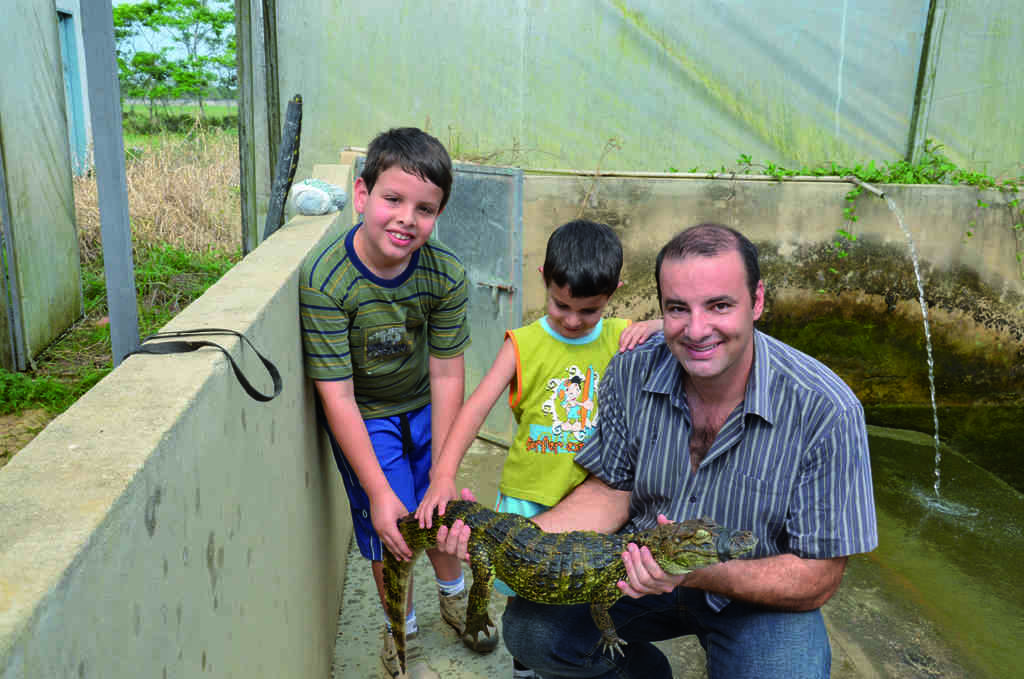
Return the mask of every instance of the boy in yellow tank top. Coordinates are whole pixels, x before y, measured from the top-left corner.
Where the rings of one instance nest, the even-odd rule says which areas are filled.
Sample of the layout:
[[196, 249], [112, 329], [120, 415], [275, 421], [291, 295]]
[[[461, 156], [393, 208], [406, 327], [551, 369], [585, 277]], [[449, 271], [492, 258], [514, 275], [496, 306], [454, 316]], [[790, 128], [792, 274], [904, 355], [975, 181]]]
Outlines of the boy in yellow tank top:
[[[631, 324], [629, 320], [602, 317], [603, 310], [620, 283], [623, 247], [608, 225], [578, 219], [558, 227], [548, 240], [542, 273], [547, 291], [546, 315], [529, 325], [508, 332], [494, 363], [455, 418], [440, 453], [431, 470], [429, 488], [415, 513], [422, 526], [429, 526], [436, 507], [443, 511], [448, 501], [457, 498], [455, 476], [460, 463], [488, 413], [507, 388], [509, 404], [518, 423], [517, 432], [503, 467], [497, 509], [530, 517], [556, 504], [588, 475], [573, 459], [593, 430], [598, 418], [597, 386], [608, 363], [616, 352], [632, 349], [662, 327], [661, 319]], [[534, 673], [515, 660], [513, 679], [535, 677]], [[496, 589], [509, 596], [515, 594], [498, 580]]]

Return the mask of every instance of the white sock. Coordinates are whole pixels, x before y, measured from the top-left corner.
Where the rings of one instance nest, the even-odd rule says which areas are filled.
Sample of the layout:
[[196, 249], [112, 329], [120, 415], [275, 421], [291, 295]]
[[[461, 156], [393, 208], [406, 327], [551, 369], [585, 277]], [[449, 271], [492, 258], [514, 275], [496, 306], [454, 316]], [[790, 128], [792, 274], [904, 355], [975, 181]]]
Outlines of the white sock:
[[[418, 625], [415, 610], [413, 607], [406, 618], [405, 631], [406, 635], [413, 634], [418, 631]], [[389, 634], [394, 632], [393, 631], [390, 621], [385, 621], [386, 628]]]
[[437, 577], [437, 582], [440, 593], [445, 596], [452, 596], [461, 593], [465, 588], [464, 574], [460, 573], [457, 579], [450, 581], [444, 581]]
[[418, 632], [418, 627], [416, 615], [415, 610], [411, 610], [409, 614], [406, 619], [406, 634], [407, 636]]

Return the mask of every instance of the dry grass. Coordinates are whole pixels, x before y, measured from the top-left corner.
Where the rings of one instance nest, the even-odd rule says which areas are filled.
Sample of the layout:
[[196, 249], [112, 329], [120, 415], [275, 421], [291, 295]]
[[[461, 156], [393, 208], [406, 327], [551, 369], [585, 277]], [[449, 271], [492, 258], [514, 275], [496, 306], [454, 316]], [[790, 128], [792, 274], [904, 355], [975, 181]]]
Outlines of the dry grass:
[[[237, 136], [221, 130], [206, 130], [199, 128], [184, 136], [166, 134], [150, 138], [144, 147], [129, 147], [126, 165], [126, 178], [133, 244], [136, 249], [167, 243], [192, 252], [220, 251], [233, 252], [239, 249], [241, 241], [241, 220], [239, 190], [239, 161]], [[102, 254], [97, 188], [94, 175], [74, 179], [75, 203], [82, 262], [96, 261]]]
[[[161, 326], [240, 258], [241, 226], [237, 136], [229, 132], [196, 128], [188, 134], [135, 138], [128, 154], [126, 176], [142, 336]], [[0, 383], [4, 416], [0, 418], [0, 468], [52, 418], [111, 369], [111, 350], [105, 294], [97, 187], [94, 175], [73, 179], [86, 314], [37, 357], [30, 375], [7, 375]]]

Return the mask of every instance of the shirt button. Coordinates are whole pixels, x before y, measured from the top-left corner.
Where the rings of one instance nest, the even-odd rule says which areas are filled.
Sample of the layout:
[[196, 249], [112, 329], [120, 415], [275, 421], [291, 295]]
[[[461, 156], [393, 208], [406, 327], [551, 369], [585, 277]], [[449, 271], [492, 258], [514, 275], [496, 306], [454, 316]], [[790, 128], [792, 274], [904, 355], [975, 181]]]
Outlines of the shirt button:
[[697, 502], [697, 498], [695, 495], [691, 495], [689, 498], [689, 502], [692, 504]]

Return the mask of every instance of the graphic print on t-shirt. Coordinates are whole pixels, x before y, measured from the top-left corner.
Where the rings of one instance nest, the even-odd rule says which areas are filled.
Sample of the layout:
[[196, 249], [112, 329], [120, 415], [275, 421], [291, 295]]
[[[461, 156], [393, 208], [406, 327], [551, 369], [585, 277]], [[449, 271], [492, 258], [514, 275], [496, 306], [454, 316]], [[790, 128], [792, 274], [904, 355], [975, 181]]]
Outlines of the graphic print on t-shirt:
[[404, 325], [389, 325], [370, 329], [366, 332], [365, 359], [369, 361], [378, 361], [403, 356], [412, 352], [412, 339], [407, 333]]
[[547, 397], [541, 405], [542, 412], [550, 416], [552, 425], [531, 424], [526, 450], [554, 454], [567, 453], [574, 454], [582, 449], [583, 443], [596, 426], [597, 414], [596, 398], [599, 375], [593, 366], [588, 366], [585, 372], [575, 365], [571, 365], [564, 371], [567, 375], [549, 378], [546, 383]]

